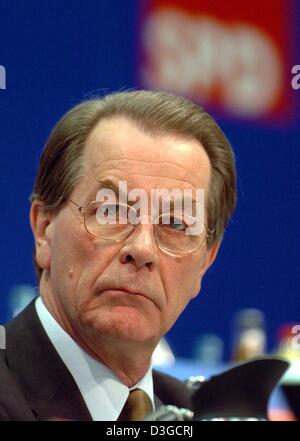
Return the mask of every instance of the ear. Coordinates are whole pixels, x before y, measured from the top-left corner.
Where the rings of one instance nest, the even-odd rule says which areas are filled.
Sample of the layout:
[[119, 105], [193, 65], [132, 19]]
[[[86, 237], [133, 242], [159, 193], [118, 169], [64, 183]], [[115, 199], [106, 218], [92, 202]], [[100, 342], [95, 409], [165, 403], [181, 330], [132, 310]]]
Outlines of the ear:
[[202, 277], [213, 263], [215, 260], [219, 250], [221, 243], [221, 241], [217, 241], [212, 247], [206, 251], [203, 262], [201, 266], [201, 277]]
[[34, 200], [31, 206], [30, 213], [30, 222], [35, 242], [35, 257], [38, 264], [42, 269], [50, 270], [51, 254], [51, 242], [50, 238], [49, 229], [51, 222], [52, 215], [43, 209], [43, 205], [40, 201]]
[[207, 249], [203, 258], [199, 271], [198, 276], [197, 283], [193, 297], [195, 298], [199, 293], [201, 290], [202, 283], [202, 279], [204, 275], [209, 268], [213, 263], [216, 258], [219, 249], [221, 244], [221, 241], [217, 241], [210, 249]]

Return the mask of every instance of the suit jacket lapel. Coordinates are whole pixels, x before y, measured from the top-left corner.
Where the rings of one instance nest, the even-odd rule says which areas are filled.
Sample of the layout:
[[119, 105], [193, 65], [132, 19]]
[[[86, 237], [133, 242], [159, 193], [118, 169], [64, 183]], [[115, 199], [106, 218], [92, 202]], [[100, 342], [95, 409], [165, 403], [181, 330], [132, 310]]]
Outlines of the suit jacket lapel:
[[56, 351], [44, 330], [37, 315], [33, 301], [23, 312], [8, 324], [6, 326], [6, 354], [8, 366], [14, 373], [24, 395], [35, 414], [37, 419], [42, 420], [48, 419], [53, 417], [60, 419], [87, 420], [91, 420], [91, 416], [87, 408], [76, 383]]

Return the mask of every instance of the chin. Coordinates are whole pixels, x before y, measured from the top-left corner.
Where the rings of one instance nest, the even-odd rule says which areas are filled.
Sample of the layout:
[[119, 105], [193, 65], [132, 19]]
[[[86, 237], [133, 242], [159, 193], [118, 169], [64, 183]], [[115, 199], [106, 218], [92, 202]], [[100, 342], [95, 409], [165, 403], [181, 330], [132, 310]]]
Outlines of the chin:
[[120, 307], [119, 309], [116, 308], [112, 311], [100, 311], [102, 312], [92, 311], [81, 318], [81, 324], [94, 334], [99, 334], [99, 336], [104, 336], [123, 340], [127, 340], [141, 342], [154, 339], [157, 328], [154, 324], [154, 321], [146, 317], [138, 311], [136, 309]]

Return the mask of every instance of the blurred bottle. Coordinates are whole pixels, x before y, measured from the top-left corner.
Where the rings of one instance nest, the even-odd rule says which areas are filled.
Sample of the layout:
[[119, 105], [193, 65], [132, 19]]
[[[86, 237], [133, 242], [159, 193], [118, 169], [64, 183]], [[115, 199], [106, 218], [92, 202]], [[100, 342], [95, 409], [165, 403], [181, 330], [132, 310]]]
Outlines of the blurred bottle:
[[38, 291], [33, 286], [27, 285], [23, 285], [14, 285], [10, 290], [8, 296], [8, 305], [10, 318], [14, 317], [18, 314], [38, 295]]
[[196, 361], [210, 366], [217, 366], [222, 363], [223, 359], [223, 351], [224, 347], [223, 342], [220, 337], [215, 334], [211, 333], [206, 333], [208, 334], [203, 334], [197, 337], [194, 347], [193, 352], [193, 356]]
[[264, 354], [266, 350], [266, 337], [264, 316], [263, 312], [257, 309], [244, 309], [239, 311], [234, 318], [234, 335], [233, 342], [232, 361], [238, 361], [247, 360]]

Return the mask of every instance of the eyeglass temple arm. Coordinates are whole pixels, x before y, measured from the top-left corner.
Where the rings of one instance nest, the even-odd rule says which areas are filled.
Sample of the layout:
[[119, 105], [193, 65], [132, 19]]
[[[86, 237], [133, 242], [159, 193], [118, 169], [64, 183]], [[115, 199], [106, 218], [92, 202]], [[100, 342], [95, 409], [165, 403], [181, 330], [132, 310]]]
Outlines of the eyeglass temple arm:
[[79, 212], [84, 214], [85, 211], [87, 207], [85, 206], [81, 206], [75, 202], [71, 199], [69, 198], [65, 198], [71, 202], [78, 208]]

